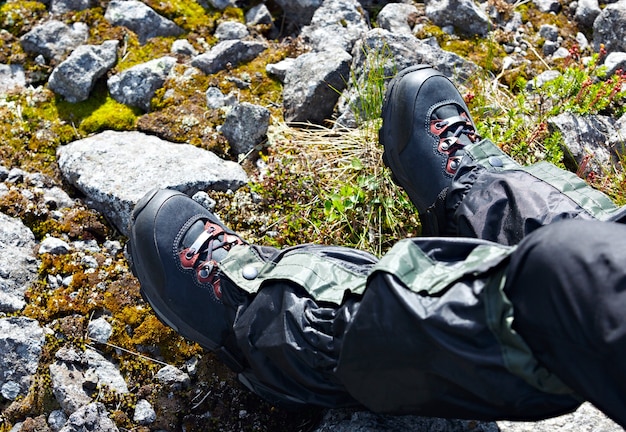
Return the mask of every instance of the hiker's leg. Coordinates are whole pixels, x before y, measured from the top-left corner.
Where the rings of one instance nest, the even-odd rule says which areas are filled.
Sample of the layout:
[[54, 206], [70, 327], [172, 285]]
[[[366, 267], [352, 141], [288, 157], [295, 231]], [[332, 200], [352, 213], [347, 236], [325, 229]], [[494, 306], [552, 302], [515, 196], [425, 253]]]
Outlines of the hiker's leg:
[[538, 359], [576, 392], [593, 403], [622, 426], [626, 426], [626, 225], [594, 221], [566, 221], [544, 227], [523, 241], [514, 255], [507, 275], [506, 294], [510, 297], [515, 310], [514, 327], [527, 342]]
[[532, 419], [559, 414], [574, 408], [580, 403], [559, 380], [539, 366], [522, 339], [507, 327], [513, 312], [501, 290], [504, 273], [512, 248], [472, 239], [418, 239], [401, 241], [380, 260], [361, 251], [334, 246], [303, 245], [282, 250], [249, 245], [191, 198], [171, 190], [149, 194], [134, 210], [130, 238], [134, 272], [140, 280], [142, 293], [162, 320], [188, 338], [213, 351], [238, 374], [242, 382], [259, 395], [275, 403], [298, 405], [312, 404], [330, 407], [364, 405], [375, 411], [483, 419], [507, 418]]

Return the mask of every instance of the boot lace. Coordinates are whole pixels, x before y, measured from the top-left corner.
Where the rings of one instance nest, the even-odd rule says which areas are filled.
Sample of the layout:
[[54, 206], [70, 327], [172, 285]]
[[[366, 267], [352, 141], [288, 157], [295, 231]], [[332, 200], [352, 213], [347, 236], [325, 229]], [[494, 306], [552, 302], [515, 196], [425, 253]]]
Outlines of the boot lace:
[[[187, 270], [194, 270], [197, 281], [201, 284], [210, 284], [217, 298], [220, 299], [222, 294], [220, 286], [220, 279], [217, 275], [218, 267], [218, 263], [233, 246], [245, 243], [238, 236], [226, 233], [222, 227], [207, 220], [204, 229], [190, 246], [180, 251], [179, 255], [181, 266]], [[215, 259], [216, 253], [220, 258]]]
[[447, 155], [446, 172], [454, 175], [459, 168], [463, 153], [458, 151], [469, 143], [461, 140], [464, 135], [469, 141], [470, 144], [480, 140], [480, 136], [475, 132], [475, 127], [465, 112], [461, 112], [458, 116], [449, 117], [444, 119], [431, 119], [430, 131], [439, 138], [438, 151]]

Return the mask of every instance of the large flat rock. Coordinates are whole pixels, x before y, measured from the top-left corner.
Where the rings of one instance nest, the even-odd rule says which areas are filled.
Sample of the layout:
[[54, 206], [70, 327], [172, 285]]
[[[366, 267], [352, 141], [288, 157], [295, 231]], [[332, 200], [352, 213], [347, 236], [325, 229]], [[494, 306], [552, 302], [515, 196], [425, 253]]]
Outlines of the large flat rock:
[[247, 183], [248, 177], [239, 164], [221, 159], [213, 153], [187, 144], [177, 144], [138, 132], [124, 132], [106, 131], [99, 134], [73, 142], [58, 149], [57, 153], [58, 163], [63, 176], [72, 185], [85, 194], [87, 204], [99, 211], [112, 222], [121, 233], [127, 235], [132, 210], [136, 202], [146, 193], [154, 188], [171, 188], [190, 195], [199, 191], [236, 189]]

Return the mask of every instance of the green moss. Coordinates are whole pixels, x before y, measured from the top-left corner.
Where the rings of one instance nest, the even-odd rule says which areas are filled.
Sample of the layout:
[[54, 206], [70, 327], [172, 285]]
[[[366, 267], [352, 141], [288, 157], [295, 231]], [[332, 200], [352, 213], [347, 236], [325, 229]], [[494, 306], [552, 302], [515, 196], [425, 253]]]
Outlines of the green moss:
[[154, 0], [149, 0], [145, 2], [151, 7], [174, 22], [183, 29], [188, 31], [192, 30], [196, 32], [203, 29], [211, 32], [211, 34], [217, 20], [222, 14], [218, 11], [205, 9], [197, 2], [193, 0], [171, 0], [167, 2], [162, 2]]
[[420, 39], [424, 39], [432, 37], [438, 38], [436, 39], [440, 40], [446, 35], [441, 28], [433, 24], [428, 24], [430, 25], [425, 25], [421, 27], [419, 31], [415, 35]]
[[448, 38], [441, 43], [442, 48], [457, 54], [472, 61], [486, 70], [492, 72], [499, 72], [501, 69], [501, 59], [506, 55], [502, 45], [490, 38], [480, 38], [476, 37], [471, 39]]
[[109, 96], [106, 100], [104, 104], [100, 106], [81, 122], [80, 127], [81, 132], [88, 134], [98, 132], [109, 129], [122, 131], [134, 129], [138, 115], [142, 112], [137, 108], [132, 108], [116, 101]]
[[6, 166], [11, 167], [15, 166], [30, 171], [38, 171], [55, 177], [55, 149], [61, 143], [73, 138], [71, 126], [59, 120], [56, 108], [49, 102], [53, 98], [52, 93], [44, 90], [27, 91], [7, 97], [6, 101], [0, 109], [0, 130], [2, 130], [2, 139], [0, 143], [0, 157]]
[[140, 44], [137, 38], [134, 34], [130, 33], [124, 37], [124, 43], [122, 48], [123, 54], [118, 60], [118, 62], [111, 73], [118, 73], [131, 67], [163, 56], [170, 55], [171, 46], [175, 38], [171, 37], [157, 37], [149, 39], [144, 45]]
[[109, 94], [104, 80], [100, 80], [96, 85], [89, 99], [76, 103], [72, 103], [68, 102], [58, 95], [55, 99], [54, 104], [59, 117], [68, 124], [74, 125], [79, 133], [79, 137], [92, 133], [108, 129], [121, 130], [126, 130], [133, 129], [136, 122], [137, 118], [141, 113], [139, 109], [129, 107], [114, 100]]
[[240, 8], [230, 6], [226, 8], [225, 8], [222, 13], [222, 19], [225, 20], [237, 20], [241, 22], [245, 22], [245, 20], [244, 11]]

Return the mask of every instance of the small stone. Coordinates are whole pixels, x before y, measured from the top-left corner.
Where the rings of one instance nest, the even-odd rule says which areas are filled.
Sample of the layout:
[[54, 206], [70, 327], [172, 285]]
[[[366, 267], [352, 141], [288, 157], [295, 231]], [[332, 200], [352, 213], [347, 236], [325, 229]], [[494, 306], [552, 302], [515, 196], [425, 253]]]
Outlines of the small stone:
[[244, 24], [234, 21], [226, 21], [219, 24], [215, 32], [215, 36], [219, 41], [226, 40], [235, 40], [242, 39], [248, 36], [249, 32], [247, 28]]
[[156, 375], [156, 379], [163, 384], [171, 387], [175, 389], [180, 389], [188, 386], [190, 382], [190, 378], [188, 374], [173, 366], [169, 365], [162, 368], [158, 371]]
[[265, 4], [263, 3], [253, 7], [246, 13], [245, 18], [247, 24], [253, 26], [261, 24], [271, 25], [273, 22], [271, 14], [269, 10]]
[[112, 335], [113, 330], [111, 325], [105, 318], [101, 317], [88, 323], [88, 337], [93, 340], [100, 343], [106, 343]]
[[6, 399], [11, 400], [15, 400], [20, 393], [20, 388], [19, 384], [13, 381], [8, 381], [1, 387], [0, 394]]
[[155, 411], [150, 403], [146, 399], [142, 399], [137, 401], [135, 408], [133, 419], [136, 422], [142, 425], [148, 425], [152, 423], [156, 420], [156, 415]]
[[188, 40], [180, 39], [173, 42], [171, 50], [172, 53], [181, 55], [194, 56], [198, 54], [197, 50], [193, 46]]
[[216, 204], [216, 201], [210, 197], [207, 193], [203, 191], [199, 191], [192, 196], [192, 199], [197, 202], [205, 208], [211, 212], [213, 212], [215, 208]]
[[54, 255], [61, 255], [66, 254], [70, 252], [70, 248], [69, 244], [62, 240], [54, 237], [46, 237], [41, 243], [39, 249], [40, 254], [48, 253]]
[[57, 432], [64, 426], [67, 421], [67, 417], [62, 410], [54, 410], [49, 414], [48, 419], [48, 424], [50, 428], [51, 428], [53, 432]]
[[99, 267], [99, 265], [96, 259], [92, 256], [87, 255], [87, 256], [82, 257], [80, 263], [84, 266], [88, 268], [94, 269]]

